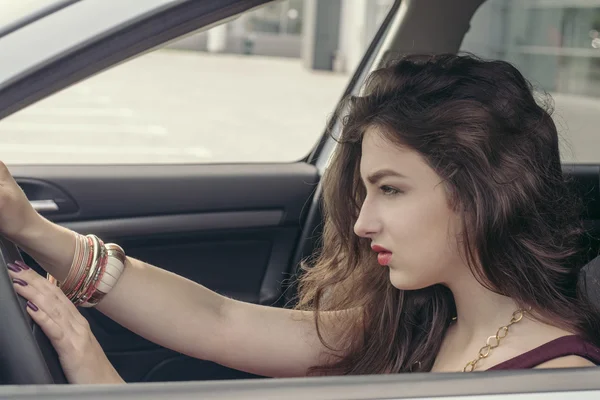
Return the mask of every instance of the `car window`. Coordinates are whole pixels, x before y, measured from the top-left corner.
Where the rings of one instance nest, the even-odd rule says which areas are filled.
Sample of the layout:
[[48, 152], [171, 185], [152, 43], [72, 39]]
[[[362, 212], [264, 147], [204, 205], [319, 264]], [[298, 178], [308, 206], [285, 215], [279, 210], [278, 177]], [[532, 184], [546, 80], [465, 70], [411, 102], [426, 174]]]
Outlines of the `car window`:
[[391, 7], [393, 0], [371, 0], [367, 2], [321, 2], [290, 0], [272, 3], [251, 11], [228, 23], [186, 36], [159, 49], [119, 65], [55, 94], [0, 121], [0, 159], [9, 164], [219, 163], [230, 162], [289, 162], [299, 160], [308, 155], [323, 133], [327, 121], [367, 47]]
[[600, 163], [600, 0], [489, 0], [481, 6], [472, 19], [471, 27], [462, 44], [462, 50], [472, 52], [479, 56], [506, 60], [514, 64], [537, 88], [550, 94], [554, 101], [554, 118], [561, 136], [561, 152], [563, 161], [578, 163]]

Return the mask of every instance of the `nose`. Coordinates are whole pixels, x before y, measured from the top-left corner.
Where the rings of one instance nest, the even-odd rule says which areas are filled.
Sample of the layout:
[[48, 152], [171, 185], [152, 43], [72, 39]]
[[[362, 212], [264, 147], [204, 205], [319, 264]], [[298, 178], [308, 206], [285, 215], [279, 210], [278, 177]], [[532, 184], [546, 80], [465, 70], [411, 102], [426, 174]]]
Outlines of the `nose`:
[[377, 214], [371, 204], [366, 200], [365, 201], [362, 206], [357, 220], [354, 226], [354, 231], [357, 236], [365, 238], [373, 238], [373, 236], [380, 232], [381, 228], [381, 224], [377, 215]]

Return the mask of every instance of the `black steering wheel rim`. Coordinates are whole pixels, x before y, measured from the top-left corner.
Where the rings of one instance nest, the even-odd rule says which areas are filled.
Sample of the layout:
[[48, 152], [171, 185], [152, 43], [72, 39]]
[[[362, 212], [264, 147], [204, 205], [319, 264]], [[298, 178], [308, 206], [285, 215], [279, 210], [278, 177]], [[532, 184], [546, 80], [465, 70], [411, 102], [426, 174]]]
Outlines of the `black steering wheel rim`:
[[68, 383], [59, 361], [58, 355], [47, 337], [26, 311], [26, 300], [16, 293], [7, 270], [7, 264], [23, 259], [17, 246], [5, 238], [0, 236], [0, 360], [0, 375], [3, 384], [21, 385], [42, 384], [64, 384]]

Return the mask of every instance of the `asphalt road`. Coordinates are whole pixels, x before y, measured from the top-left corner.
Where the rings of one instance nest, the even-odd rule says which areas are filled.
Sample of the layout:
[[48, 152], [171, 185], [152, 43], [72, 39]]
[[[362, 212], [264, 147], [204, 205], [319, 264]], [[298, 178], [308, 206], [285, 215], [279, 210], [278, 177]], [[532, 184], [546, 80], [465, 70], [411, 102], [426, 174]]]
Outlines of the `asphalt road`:
[[[177, 163], [266, 162], [294, 161], [306, 155], [320, 136], [348, 80], [348, 76], [326, 72], [310, 71], [302, 67], [300, 60], [200, 53], [171, 50], [159, 50], [123, 64], [78, 84], [0, 121], [0, 159], [9, 164]], [[600, 100], [555, 94], [556, 120], [563, 139], [563, 157], [564, 161], [600, 162]]]

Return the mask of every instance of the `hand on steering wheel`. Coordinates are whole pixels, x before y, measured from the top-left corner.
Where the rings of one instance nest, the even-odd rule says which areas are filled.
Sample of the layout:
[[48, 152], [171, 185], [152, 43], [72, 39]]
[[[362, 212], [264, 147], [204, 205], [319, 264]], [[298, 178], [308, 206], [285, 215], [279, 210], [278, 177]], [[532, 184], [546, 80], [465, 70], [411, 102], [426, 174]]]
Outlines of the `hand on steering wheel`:
[[39, 222], [44, 220], [34, 209], [6, 166], [0, 160], [0, 317], [4, 323], [0, 325], [0, 350], [2, 350], [4, 366], [0, 379], [9, 384], [30, 384], [69, 383], [109, 383], [123, 382], [108, 360], [92, 332], [87, 321], [60, 289], [22, 263], [22, 256], [17, 245], [23, 237], [34, 235], [39, 231]]
[[34, 228], [36, 221], [42, 217], [34, 211], [25, 194], [10, 173], [7, 167], [0, 160], [0, 316], [3, 322], [0, 326], [0, 348], [2, 352], [4, 367], [0, 379], [7, 384], [37, 384], [68, 383], [58, 359], [58, 355], [49, 340], [25, 310], [25, 300], [15, 293], [7, 265], [23, 259], [19, 249], [14, 243], [20, 235]]
[[60, 289], [38, 274], [21, 261], [7, 265], [16, 292], [28, 300], [26, 310], [32, 318], [40, 327], [49, 339], [56, 350], [64, 372], [69, 382], [79, 384], [118, 383], [123, 381], [110, 363], [91, 330], [88, 322]]

